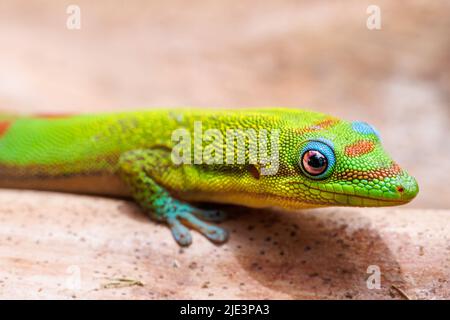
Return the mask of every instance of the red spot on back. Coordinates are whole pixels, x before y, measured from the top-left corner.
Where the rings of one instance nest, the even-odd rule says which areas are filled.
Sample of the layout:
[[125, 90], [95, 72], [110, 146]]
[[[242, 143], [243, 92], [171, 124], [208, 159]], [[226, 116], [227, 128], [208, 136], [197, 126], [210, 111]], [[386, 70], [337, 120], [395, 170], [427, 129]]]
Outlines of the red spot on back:
[[74, 116], [74, 114], [66, 113], [37, 113], [39, 114], [35, 114], [33, 117], [37, 118], [48, 119], [55, 119], [68, 118]]
[[11, 124], [11, 121], [0, 121], [0, 136], [2, 136], [6, 133], [9, 128]]
[[355, 157], [366, 154], [372, 151], [375, 147], [374, 143], [372, 141], [366, 140], [359, 140], [352, 144], [345, 147], [345, 155], [349, 157]]
[[362, 171], [356, 170], [347, 170], [339, 175], [338, 178], [345, 180], [362, 179], [369, 180], [378, 179], [382, 179], [388, 177], [394, 177], [398, 175], [403, 170], [393, 161], [389, 167], [380, 168]]
[[315, 123], [312, 125], [305, 128], [298, 129], [298, 132], [302, 134], [308, 132], [312, 132], [319, 131], [325, 129], [327, 129], [333, 126], [339, 122], [340, 120], [336, 118], [332, 117], [328, 117], [325, 119]]

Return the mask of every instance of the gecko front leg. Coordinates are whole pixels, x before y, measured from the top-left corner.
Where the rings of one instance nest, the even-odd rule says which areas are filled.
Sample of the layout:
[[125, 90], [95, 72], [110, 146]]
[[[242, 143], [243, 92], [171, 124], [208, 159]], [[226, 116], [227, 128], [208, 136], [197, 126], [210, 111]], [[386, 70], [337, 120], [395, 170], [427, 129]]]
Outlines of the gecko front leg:
[[154, 219], [165, 223], [170, 227], [172, 234], [177, 243], [182, 246], [187, 246], [191, 244], [192, 240], [189, 228], [195, 229], [213, 242], [218, 243], [222, 243], [226, 241], [228, 237], [226, 230], [203, 221], [221, 221], [226, 217], [221, 211], [200, 209], [174, 198], [170, 193], [163, 185], [163, 181], [173, 181], [171, 188], [183, 189], [184, 174], [183, 167], [173, 164], [170, 157], [170, 151], [163, 149], [142, 149], [125, 152], [120, 158], [119, 163], [119, 174], [129, 187], [133, 197], [138, 204]]

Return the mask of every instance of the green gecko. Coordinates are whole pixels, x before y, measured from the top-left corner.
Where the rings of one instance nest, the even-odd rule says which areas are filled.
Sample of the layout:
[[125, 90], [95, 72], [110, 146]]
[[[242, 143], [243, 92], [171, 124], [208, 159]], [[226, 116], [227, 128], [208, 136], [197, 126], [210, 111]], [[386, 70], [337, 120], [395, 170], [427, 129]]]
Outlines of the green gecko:
[[[195, 229], [215, 243], [224, 243], [228, 232], [210, 222], [222, 221], [226, 216], [220, 211], [200, 209], [192, 203], [199, 202], [224, 203], [258, 208], [269, 207], [292, 209], [334, 206], [358, 206], [371, 207], [401, 205], [410, 201], [418, 194], [417, 181], [396, 164], [383, 149], [378, 132], [365, 122], [349, 122], [327, 115], [310, 111], [280, 108], [262, 109], [229, 110], [179, 109], [72, 115], [0, 116], [0, 187], [9, 188], [48, 190], [133, 198], [147, 214], [156, 220], [168, 224], [177, 243], [185, 247], [193, 242], [189, 229]], [[228, 137], [230, 130], [248, 133], [241, 141], [238, 136]], [[262, 150], [265, 144], [267, 158], [248, 151]], [[265, 132], [272, 134], [266, 141], [258, 140]], [[179, 133], [192, 133], [185, 140]], [[199, 124], [202, 131], [195, 137]]]

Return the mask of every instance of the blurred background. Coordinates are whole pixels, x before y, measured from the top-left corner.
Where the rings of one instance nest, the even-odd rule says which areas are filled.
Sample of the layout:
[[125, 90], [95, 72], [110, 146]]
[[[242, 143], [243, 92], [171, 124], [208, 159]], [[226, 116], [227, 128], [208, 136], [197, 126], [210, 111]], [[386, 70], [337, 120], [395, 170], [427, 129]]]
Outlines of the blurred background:
[[[295, 108], [306, 108], [335, 115], [346, 119], [367, 121], [379, 128], [386, 148], [400, 164], [418, 179], [421, 190], [417, 199], [407, 206], [415, 208], [450, 208], [450, 0], [421, 1], [417, 0], [399, 1], [296, 1], [292, 0], [248, 1], [80, 1], [34, 1], [1, 0], [0, 5], [0, 110], [26, 113], [41, 112], [91, 112], [158, 107], [193, 106], [216, 107], [285, 106]], [[365, 11], [373, 3], [381, 8], [381, 30], [369, 30], [365, 24], [370, 15]], [[80, 29], [69, 30], [65, 24], [70, 15], [66, 12], [68, 5], [78, 5], [81, 15]]]

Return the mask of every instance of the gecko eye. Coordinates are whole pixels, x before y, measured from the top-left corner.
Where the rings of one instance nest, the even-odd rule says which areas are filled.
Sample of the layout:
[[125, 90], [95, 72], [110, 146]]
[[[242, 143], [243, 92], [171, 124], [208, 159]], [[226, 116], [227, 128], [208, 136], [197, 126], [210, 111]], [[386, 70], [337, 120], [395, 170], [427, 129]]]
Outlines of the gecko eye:
[[302, 150], [300, 159], [299, 163], [302, 170], [304, 174], [311, 178], [316, 179], [323, 179], [329, 176], [334, 168], [335, 160], [335, 156], [333, 151], [331, 147], [324, 143], [319, 141], [309, 141]]
[[314, 176], [322, 174], [327, 168], [328, 167], [328, 163], [327, 158], [318, 151], [314, 150], [310, 150], [308, 151], [307, 151], [303, 154], [302, 165], [305, 171], [307, 171], [310, 175]]

